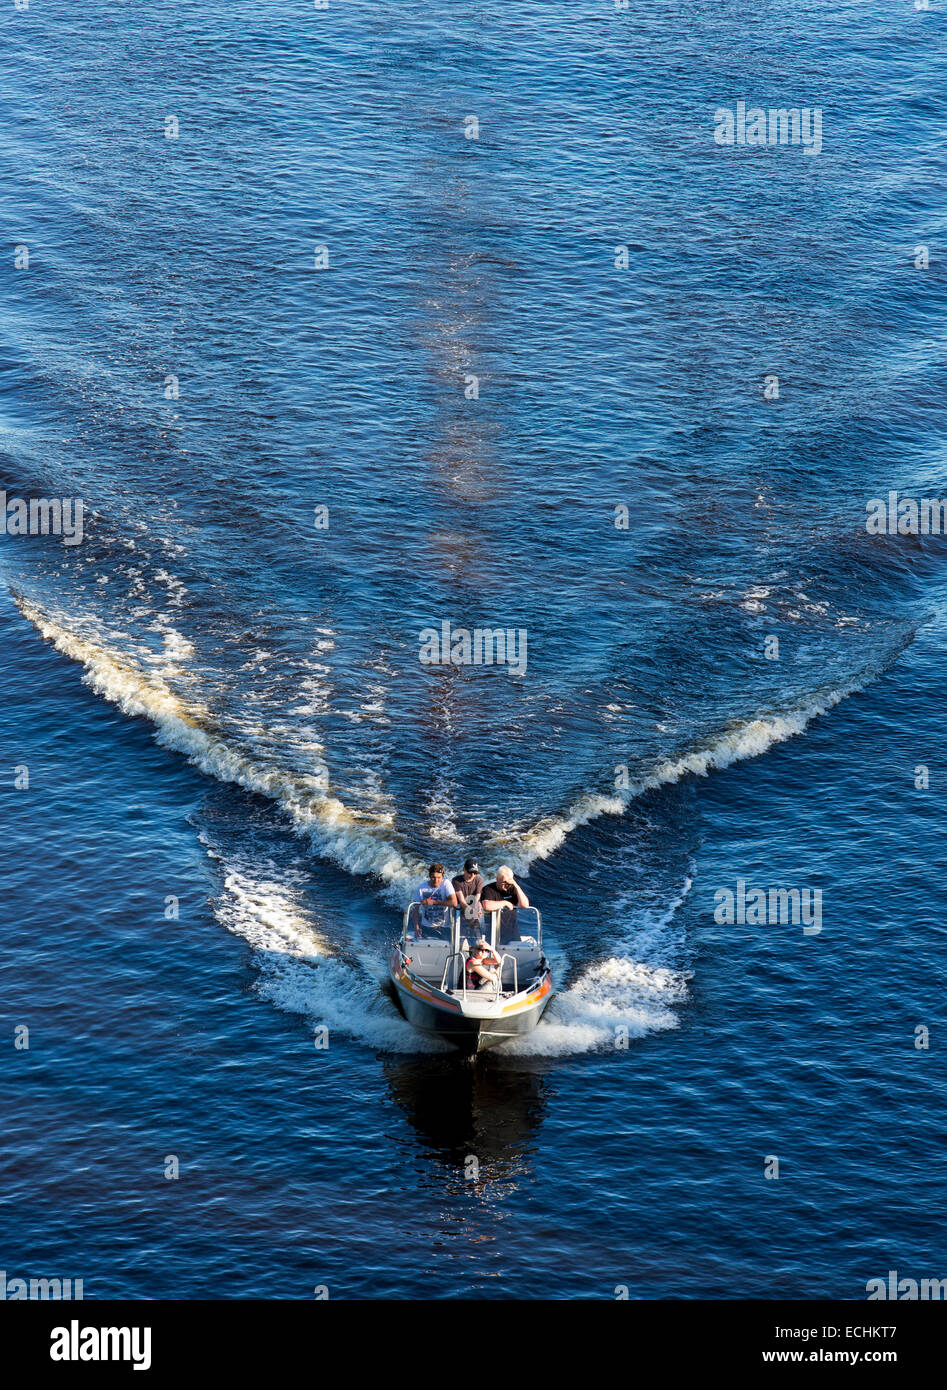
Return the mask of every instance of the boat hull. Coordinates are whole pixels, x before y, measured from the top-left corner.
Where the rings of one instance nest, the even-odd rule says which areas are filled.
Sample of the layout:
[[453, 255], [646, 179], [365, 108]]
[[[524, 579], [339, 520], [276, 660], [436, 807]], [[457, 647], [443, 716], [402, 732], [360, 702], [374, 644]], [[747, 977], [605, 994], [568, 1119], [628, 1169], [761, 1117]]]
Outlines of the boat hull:
[[541, 986], [519, 1001], [500, 1000], [497, 1004], [490, 1004], [471, 993], [466, 1004], [432, 989], [404, 973], [398, 974], [392, 969], [392, 982], [397, 1003], [408, 1022], [425, 1033], [447, 1042], [466, 1055], [472, 1055], [524, 1035], [536, 1027], [553, 994], [551, 980], [547, 974]]

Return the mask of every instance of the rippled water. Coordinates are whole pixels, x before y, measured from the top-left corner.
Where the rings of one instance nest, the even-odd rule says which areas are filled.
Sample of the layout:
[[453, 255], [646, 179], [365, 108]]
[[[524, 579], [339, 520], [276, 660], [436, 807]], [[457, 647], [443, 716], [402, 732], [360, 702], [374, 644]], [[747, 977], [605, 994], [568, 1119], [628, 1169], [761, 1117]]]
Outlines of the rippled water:
[[[942, 764], [943, 541], [865, 533], [868, 498], [943, 495], [945, 17], [890, 4], [497, 5], [330, 6], [49, 3], [5, 15], [0, 217], [8, 250], [0, 383], [0, 485], [10, 496], [81, 497], [90, 511], [81, 545], [48, 536], [3, 538], [2, 784], [7, 916], [0, 1013], [30, 1034], [4, 1067], [0, 1264], [10, 1273], [83, 1277], [87, 1297], [366, 1297], [613, 1297], [864, 1297], [866, 1280], [889, 1270], [940, 1278], [944, 1072], [939, 1052], [944, 970]], [[543, 914], [559, 992], [535, 1034], [470, 1066], [418, 1036], [380, 986], [404, 891], [432, 856], [513, 864]], [[823, 150], [716, 146], [714, 111], [737, 103], [822, 109]], [[822, 891], [822, 931], [715, 921], [716, 893], [737, 883]], [[443, 624], [526, 631], [527, 669], [421, 664], [420, 633]]]

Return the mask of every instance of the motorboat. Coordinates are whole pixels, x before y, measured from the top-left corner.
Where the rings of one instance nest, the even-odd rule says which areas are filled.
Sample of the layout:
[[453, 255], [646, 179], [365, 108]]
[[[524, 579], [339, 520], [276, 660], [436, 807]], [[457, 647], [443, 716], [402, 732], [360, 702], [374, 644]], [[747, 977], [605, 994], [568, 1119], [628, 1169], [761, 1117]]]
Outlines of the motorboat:
[[[400, 940], [393, 945], [388, 964], [395, 998], [406, 1019], [421, 1031], [445, 1040], [466, 1054], [473, 1054], [526, 1034], [537, 1025], [554, 992], [549, 964], [543, 953], [541, 917], [538, 909], [507, 906], [494, 910], [482, 910], [470, 916], [447, 905], [411, 903], [404, 910]], [[472, 946], [482, 938], [501, 959], [493, 981], [477, 989], [466, 967]]]

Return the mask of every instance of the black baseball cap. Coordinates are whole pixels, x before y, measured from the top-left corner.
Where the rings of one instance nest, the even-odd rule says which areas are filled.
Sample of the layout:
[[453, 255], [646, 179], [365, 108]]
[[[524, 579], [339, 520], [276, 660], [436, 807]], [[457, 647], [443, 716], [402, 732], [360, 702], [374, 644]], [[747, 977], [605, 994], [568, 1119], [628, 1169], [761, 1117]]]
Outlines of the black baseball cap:
[[478, 872], [478, 864], [475, 858], [467, 858], [464, 863], [464, 871], [470, 873], [474, 873]]

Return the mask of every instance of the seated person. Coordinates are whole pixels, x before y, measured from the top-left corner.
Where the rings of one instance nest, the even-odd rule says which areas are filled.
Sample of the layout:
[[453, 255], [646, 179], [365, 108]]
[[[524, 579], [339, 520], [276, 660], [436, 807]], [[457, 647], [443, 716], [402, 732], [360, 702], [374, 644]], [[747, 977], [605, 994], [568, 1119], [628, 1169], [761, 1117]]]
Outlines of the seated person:
[[435, 862], [430, 866], [429, 877], [418, 886], [412, 897], [412, 902], [423, 904], [421, 912], [417, 914], [417, 933], [420, 937], [422, 926], [438, 931], [448, 924], [448, 916], [445, 907], [457, 907], [457, 897], [451, 885], [444, 880], [444, 866]]
[[463, 873], [453, 878], [452, 883], [459, 904], [467, 921], [478, 921], [482, 914], [479, 899], [484, 887], [484, 879], [480, 874], [476, 860], [468, 857], [464, 864]]
[[515, 907], [529, 907], [529, 899], [514, 879], [512, 871], [508, 866], [502, 865], [497, 871], [496, 880], [485, 886], [481, 895], [481, 904], [484, 911], [501, 910], [497, 940], [501, 943], [514, 939], [515, 919], [511, 909]]
[[500, 958], [484, 940], [480, 939], [475, 944], [465, 965], [467, 987], [479, 989], [491, 987], [499, 989], [499, 971], [501, 964]]

